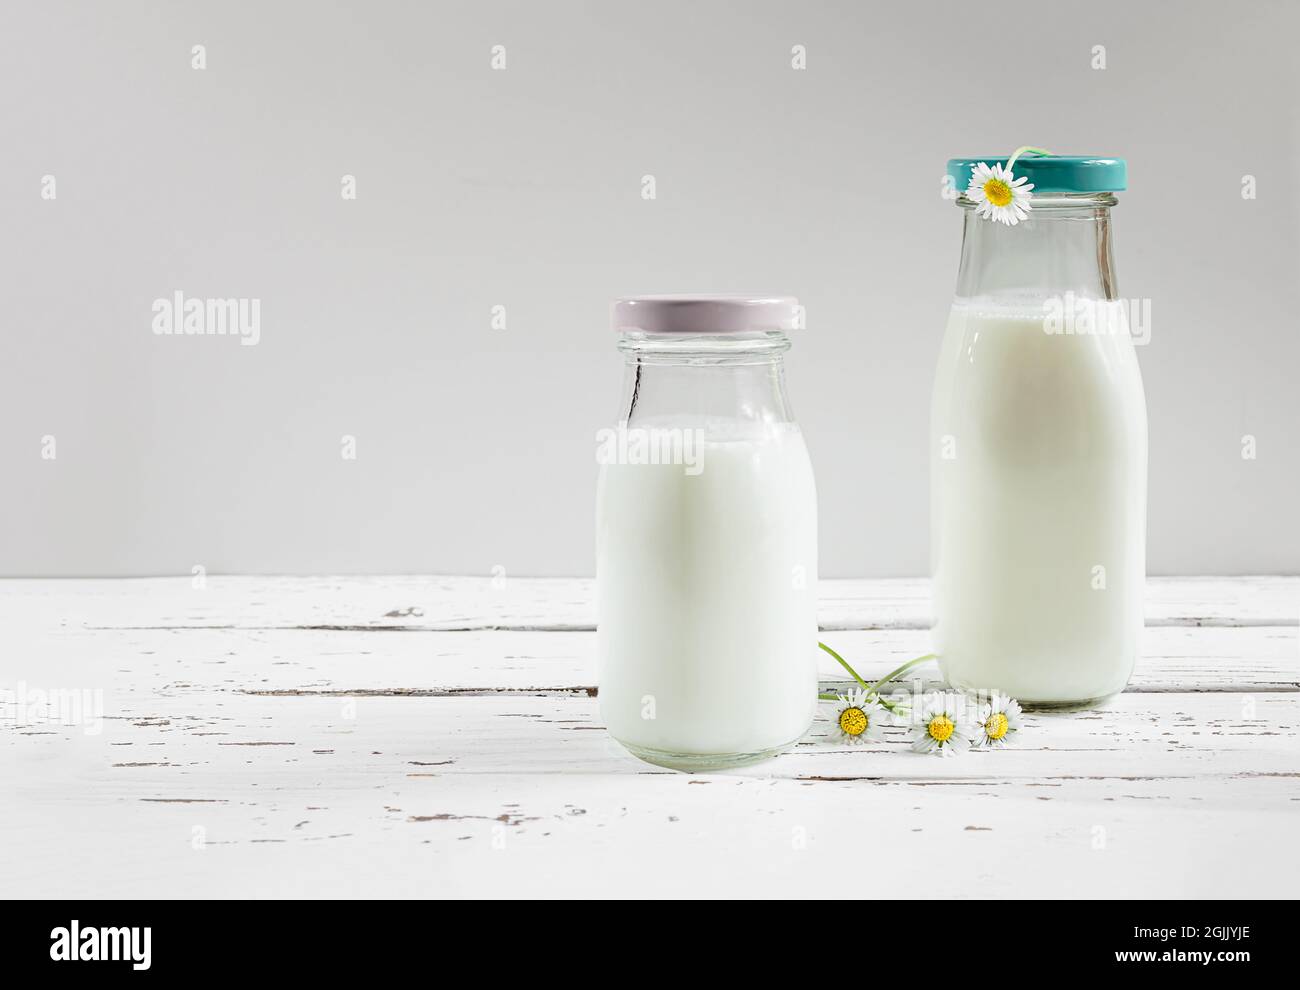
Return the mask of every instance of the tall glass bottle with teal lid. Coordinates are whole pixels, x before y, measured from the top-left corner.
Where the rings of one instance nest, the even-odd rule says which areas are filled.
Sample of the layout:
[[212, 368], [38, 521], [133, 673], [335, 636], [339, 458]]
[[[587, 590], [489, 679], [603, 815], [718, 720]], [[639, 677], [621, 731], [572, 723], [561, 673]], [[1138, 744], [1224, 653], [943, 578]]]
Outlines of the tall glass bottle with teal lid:
[[[935, 648], [947, 681], [964, 689], [1005, 691], [1031, 706], [1068, 708], [1092, 705], [1124, 689], [1135, 666], [1143, 620], [1147, 471], [1147, 416], [1135, 345], [1150, 337], [1150, 304], [1121, 298], [1117, 284], [1111, 221], [1117, 192], [1126, 189], [1126, 163], [1118, 159], [1025, 155], [1010, 163], [1006, 158], [961, 158], [947, 163], [964, 218], [956, 292], [941, 348], [931, 407], [931, 555]], [[1028, 211], [1015, 209], [1029, 183], [1033, 186]], [[998, 171], [1011, 163], [1012, 179]]]
[[787, 297], [640, 297], [616, 301], [612, 320], [624, 361], [624, 382], [617, 420], [598, 435], [597, 554], [597, 670], [600, 712], [609, 732], [631, 753], [652, 763], [690, 771], [755, 763], [795, 743], [811, 725], [817, 696], [817, 517], [813, 470], [786, 391], [784, 357], [800, 315], [796, 301]]

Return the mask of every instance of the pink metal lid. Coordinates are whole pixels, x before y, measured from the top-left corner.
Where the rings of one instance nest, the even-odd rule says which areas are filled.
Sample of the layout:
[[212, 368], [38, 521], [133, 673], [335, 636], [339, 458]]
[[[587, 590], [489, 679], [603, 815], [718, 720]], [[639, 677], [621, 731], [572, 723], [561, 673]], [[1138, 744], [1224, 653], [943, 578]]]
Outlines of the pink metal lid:
[[715, 295], [711, 296], [650, 296], [628, 297], [615, 300], [612, 306], [612, 326], [618, 332], [636, 331], [648, 333], [715, 334], [797, 329], [800, 306], [796, 298], [789, 296], [771, 296]]

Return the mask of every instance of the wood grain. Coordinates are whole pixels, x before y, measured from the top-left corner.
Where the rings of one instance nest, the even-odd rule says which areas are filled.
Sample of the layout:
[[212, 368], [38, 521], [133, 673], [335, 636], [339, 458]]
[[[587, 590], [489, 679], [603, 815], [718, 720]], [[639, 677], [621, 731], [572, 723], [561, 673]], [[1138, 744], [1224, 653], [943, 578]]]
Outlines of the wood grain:
[[[185, 580], [0, 582], [0, 614], [8, 634], [0, 662], [0, 759], [0, 827], [10, 859], [0, 883], [6, 896], [678, 896], [696, 894], [830, 896], [865, 875], [878, 896], [1287, 896], [1300, 880], [1300, 861], [1289, 852], [1300, 812], [1300, 672], [1295, 579], [1155, 579], [1142, 660], [1130, 689], [1102, 711], [1031, 716], [1017, 748], [945, 760], [911, 754], [899, 728], [873, 747], [847, 748], [814, 736], [769, 764], [724, 774], [684, 775], [647, 766], [624, 754], [602, 729], [595, 699], [588, 581], [509, 581], [503, 590], [478, 579], [339, 579], [213, 578], [202, 592]], [[928, 648], [922, 582], [824, 582], [825, 637], [872, 674]], [[18, 689], [90, 692], [102, 702], [102, 718], [69, 725], [33, 719], [13, 701]], [[826, 657], [827, 683], [842, 675]]]

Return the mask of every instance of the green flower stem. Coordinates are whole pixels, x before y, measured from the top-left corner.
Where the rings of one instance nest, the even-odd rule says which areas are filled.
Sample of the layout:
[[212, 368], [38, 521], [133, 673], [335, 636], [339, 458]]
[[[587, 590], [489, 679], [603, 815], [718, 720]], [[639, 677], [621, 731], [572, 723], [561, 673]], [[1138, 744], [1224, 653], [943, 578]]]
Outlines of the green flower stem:
[[869, 691], [878, 695], [881, 688], [888, 683], [900, 677], [908, 671], [925, 662], [935, 659], [938, 655], [931, 653], [910, 660], [882, 678], [869, 688]]
[[1039, 148], [1032, 146], [1022, 146], [1014, 151], [1007, 163], [1006, 169], [1009, 173], [1013, 168], [1016, 161], [1020, 156], [1027, 153], [1052, 157], [1053, 153], [1045, 149]]
[[819, 642], [818, 645], [821, 649], [836, 659], [861, 687], [871, 693], [872, 688], [852, 667], [843, 657], [830, 647], [823, 643]]
[[905, 713], [909, 710], [909, 706], [901, 702], [896, 702], [881, 696], [876, 696], [876, 701], [880, 704], [887, 710], [891, 712], [900, 712]]
[[[896, 679], [915, 667], [936, 658], [936, 654], [927, 654], [908, 661], [873, 684], [868, 684], [840, 654], [826, 644], [819, 642], [817, 646], [836, 659], [861, 687], [890, 711], [905, 706], [881, 697], [880, 691], [883, 686]], [[818, 694], [819, 700], [836, 700], [838, 695]]]

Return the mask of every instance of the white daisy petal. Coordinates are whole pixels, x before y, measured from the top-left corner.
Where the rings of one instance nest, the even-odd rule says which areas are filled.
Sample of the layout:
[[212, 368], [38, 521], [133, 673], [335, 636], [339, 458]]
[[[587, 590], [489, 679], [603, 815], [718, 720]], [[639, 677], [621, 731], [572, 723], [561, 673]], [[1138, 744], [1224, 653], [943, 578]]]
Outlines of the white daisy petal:
[[[1001, 162], [996, 162], [991, 166], [983, 161], [972, 166], [966, 197], [972, 202], [979, 217], [1009, 226], [1015, 226], [1028, 217], [1031, 206], [1033, 184], [1028, 182], [1026, 176], [1017, 176]], [[990, 199], [988, 186], [995, 182], [1004, 188], [994, 188], [993, 194], [999, 201], [1005, 197], [1007, 201], [1001, 205]]]
[[973, 747], [999, 749], [1003, 748], [1009, 743], [1020, 726], [1020, 706], [1015, 700], [995, 690], [988, 700], [979, 707], [976, 717], [978, 721], [974, 729], [974, 738], [971, 743]]
[[937, 693], [927, 697], [922, 705], [919, 719], [914, 723], [909, 732], [914, 750], [921, 753], [932, 753], [945, 756], [964, 752], [970, 745], [969, 732], [964, 711], [967, 705], [960, 695]]
[[854, 688], [843, 694], [838, 695], [831, 722], [825, 734], [828, 739], [838, 743], [854, 745], [882, 738], [883, 726], [887, 719], [887, 713], [877, 697], [860, 688]]

